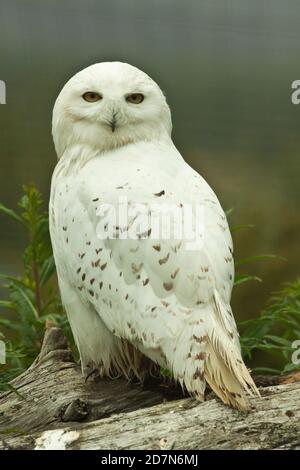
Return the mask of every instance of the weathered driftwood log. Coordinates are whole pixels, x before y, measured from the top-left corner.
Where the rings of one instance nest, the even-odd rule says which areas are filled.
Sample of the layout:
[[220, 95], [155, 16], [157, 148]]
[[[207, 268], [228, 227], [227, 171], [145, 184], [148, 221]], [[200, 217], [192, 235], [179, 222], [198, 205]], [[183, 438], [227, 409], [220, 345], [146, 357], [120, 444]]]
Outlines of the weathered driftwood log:
[[47, 329], [40, 355], [27, 371], [12, 382], [13, 389], [0, 396], [0, 449], [55, 449], [163, 449], [300, 449], [300, 373], [284, 377], [257, 377], [256, 382], [266, 387], [261, 389], [262, 397], [251, 400], [251, 412], [242, 413], [224, 406], [218, 399], [211, 398], [203, 404], [189, 398], [174, 399], [180, 395], [177, 389], [168, 390], [163, 384], [149, 384], [143, 387], [136, 384], [129, 384], [122, 380], [88, 380], [85, 384], [82, 378], [80, 368], [74, 361], [61, 331], [57, 328]]

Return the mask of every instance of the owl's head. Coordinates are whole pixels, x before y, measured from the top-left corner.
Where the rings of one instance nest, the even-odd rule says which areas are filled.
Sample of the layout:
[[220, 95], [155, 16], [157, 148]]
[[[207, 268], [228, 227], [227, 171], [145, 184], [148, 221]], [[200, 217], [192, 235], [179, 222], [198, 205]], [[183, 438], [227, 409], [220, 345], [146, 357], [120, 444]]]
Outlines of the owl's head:
[[64, 154], [65, 150], [77, 145], [82, 145], [90, 147], [95, 151], [103, 152], [132, 143], [163, 139], [170, 136], [172, 127], [170, 111], [160, 87], [147, 75], [135, 67], [125, 63], [115, 62], [104, 62], [90, 66], [73, 76], [66, 84], [57, 98], [53, 112], [52, 130], [56, 151], [59, 158]]

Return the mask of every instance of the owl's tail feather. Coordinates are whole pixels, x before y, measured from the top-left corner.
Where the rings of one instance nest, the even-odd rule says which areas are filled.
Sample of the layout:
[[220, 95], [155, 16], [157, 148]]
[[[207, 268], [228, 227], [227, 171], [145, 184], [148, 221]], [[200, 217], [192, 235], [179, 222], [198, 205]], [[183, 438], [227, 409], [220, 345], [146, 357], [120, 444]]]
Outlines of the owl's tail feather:
[[213, 325], [208, 335], [207, 350], [207, 358], [205, 362], [205, 366], [204, 375], [207, 382], [215, 393], [219, 396], [224, 403], [244, 411], [249, 409], [249, 403], [246, 396], [261, 396], [249, 372], [242, 359], [238, 340], [238, 336], [234, 341], [232, 332], [228, 330], [224, 321], [228, 312], [224, 311], [224, 306], [217, 297], [216, 300], [216, 309], [214, 309]]
[[212, 389], [224, 403], [240, 410], [245, 411], [249, 409], [249, 403], [247, 399], [247, 395], [254, 396], [260, 396], [259, 392], [256, 387], [245, 365], [241, 364], [239, 368], [233, 367], [229, 360], [227, 365], [225, 357], [217, 352], [212, 343], [209, 347], [209, 357], [205, 366], [205, 379]]

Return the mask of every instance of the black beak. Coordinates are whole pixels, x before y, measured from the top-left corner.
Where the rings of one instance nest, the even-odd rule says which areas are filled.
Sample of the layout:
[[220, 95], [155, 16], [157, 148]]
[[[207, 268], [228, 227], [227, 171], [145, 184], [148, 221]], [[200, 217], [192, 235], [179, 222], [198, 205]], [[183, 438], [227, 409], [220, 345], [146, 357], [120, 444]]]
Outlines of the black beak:
[[112, 116], [112, 120], [110, 122], [111, 128], [113, 133], [115, 131], [116, 127], [117, 120], [116, 119], [117, 114], [115, 111]]

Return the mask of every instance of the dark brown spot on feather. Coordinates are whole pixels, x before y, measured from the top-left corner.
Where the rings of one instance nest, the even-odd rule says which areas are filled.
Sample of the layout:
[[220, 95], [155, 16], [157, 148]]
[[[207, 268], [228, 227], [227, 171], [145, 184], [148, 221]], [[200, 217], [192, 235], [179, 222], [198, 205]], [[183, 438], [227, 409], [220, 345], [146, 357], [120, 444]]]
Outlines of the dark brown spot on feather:
[[227, 231], [226, 230], [226, 226], [223, 225], [219, 223], [217, 225], [220, 227], [223, 232]]
[[153, 245], [153, 248], [157, 251], [161, 251], [161, 246], [159, 245]]
[[143, 263], [141, 263], [138, 265], [134, 263], [131, 264], [132, 273], [135, 274], [139, 273], [143, 265]]
[[196, 368], [196, 370], [193, 376], [194, 381], [195, 380], [198, 379], [203, 380], [204, 376], [204, 372], [203, 371], [202, 372], [200, 368]]
[[173, 283], [171, 282], [167, 283], [169, 282], [165, 282], [164, 284], [163, 282], [163, 286], [165, 290], [170, 291], [173, 287]]
[[195, 335], [193, 335], [192, 338], [193, 339], [197, 342], [200, 343], [205, 342], [207, 339], [207, 335], [201, 336], [199, 337]]
[[165, 190], [163, 190], [158, 193], [154, 193], [155, 196], [160, 197], [165, 194]]
[[101, 267], [100, 265], [100, 268], [102, 271], [106, 268], [107, 264], [108, 263], [104, 263]]
[[140, 239], [143, 238], [150, 237], [152, 229], [151, 228], [146, 231], [138, 235], [139, 240]]
[[168, 260], [170, 256], [170, 253], [168, 253], [164, 258], [160, 259], [159, 260], [159, 264], [161, 265], [165, 264]]
[[205, 360], [206, 356], [206, 353], [205, 352], [201, 352], [199, 353], [195, 356], [195, 360]]
[[179, 268], [178, 268], [173, 272], [175, 273], [171, 274], [171, 278], [174, 279], [175, 279], [175, 278], [177, 275], [179, 271]]

